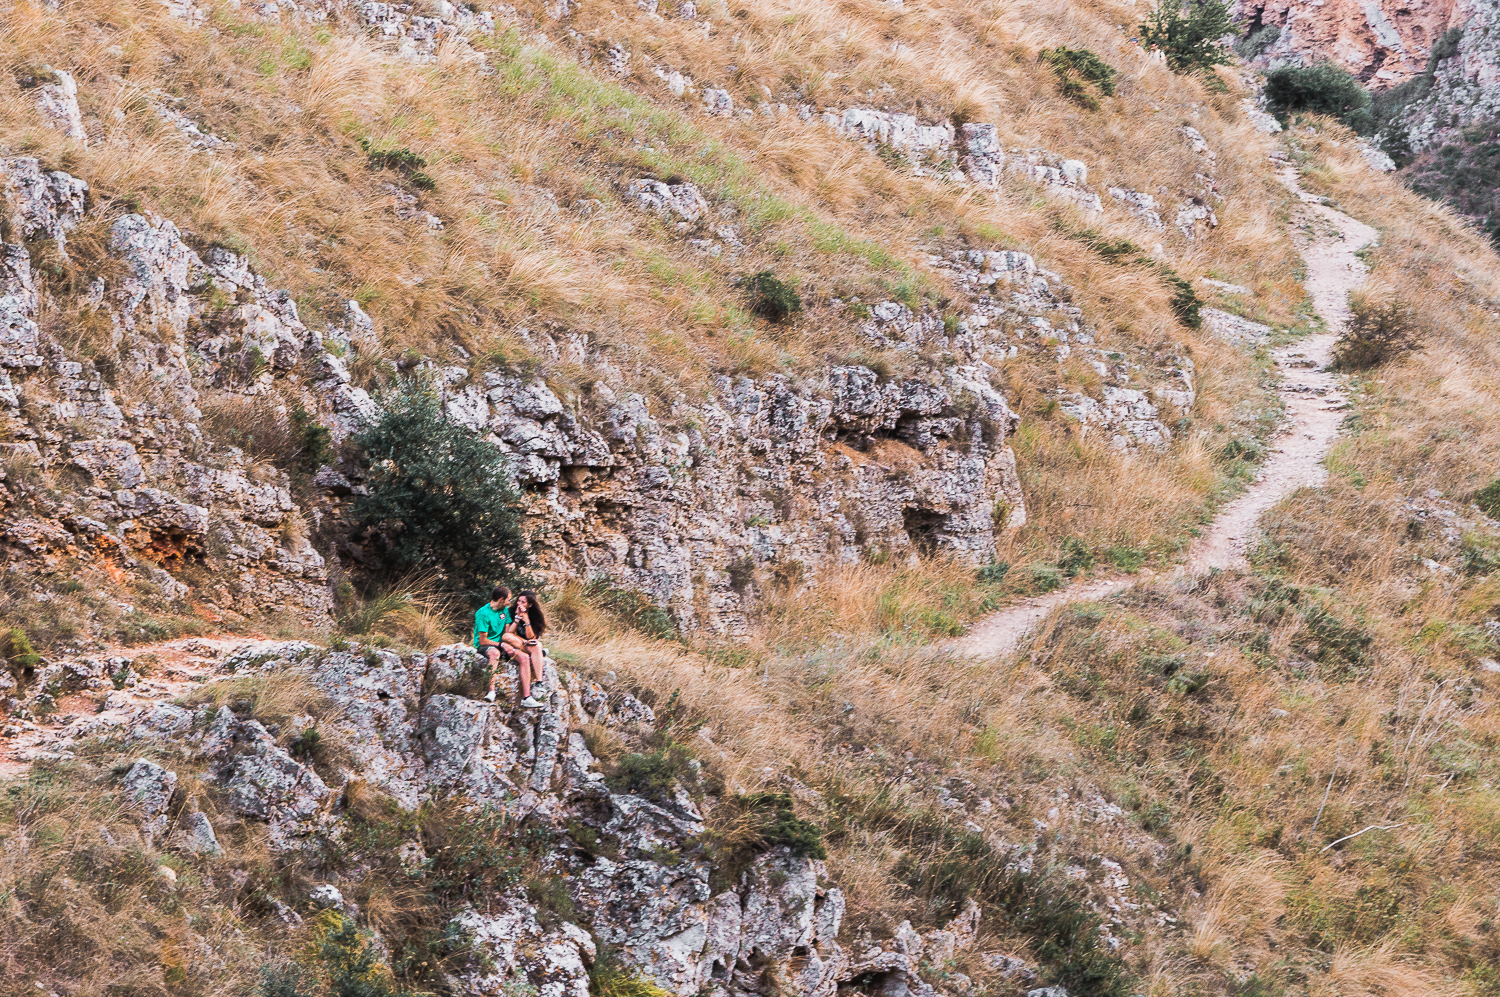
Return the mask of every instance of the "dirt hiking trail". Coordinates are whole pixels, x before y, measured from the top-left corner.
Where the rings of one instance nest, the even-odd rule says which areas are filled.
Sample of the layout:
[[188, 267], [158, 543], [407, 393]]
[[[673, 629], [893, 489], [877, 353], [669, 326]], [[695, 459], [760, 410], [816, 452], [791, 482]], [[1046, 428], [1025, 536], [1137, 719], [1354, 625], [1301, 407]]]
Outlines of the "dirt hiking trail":
[[[1323, 485], [1327, 476], [1322, 462], [1341, 425], [1345, 404], [1336, 375], [1327, 370], [1335, 343], [1349, 317], [1349, 293], [1361, 285], [1368, 270], [1356, 253], [1378, 239], [1376, 230], [1324, 204], [1324, 199], [1301, 190], [1294, 167], [1286, 166], [1277, 176], [1300, 200], [1292, 220], [1291, 236], [1307, 267], [1304, 283], [1326, 330], [1272, 352], [1287, 417], [1255, 482], [1242, 494], [1223, 508], [1189, 550], [1186, 560], [1169, 577], [1194, 577], [1210, 570], [1243, 566], [1261, 515], [1298, 487]], [[1091, 580], [1011, 606], [977, 622], [968, 633], [950, 647], [963, 656], [996, 657], [1013, 651], [1025, 634], [1057, 607], [1070, 603], [1100, 599], [1130, 587], [1150, 573]]]
[[100, 692], [84, 692], [60, 696], [53, 712], [44, 717], [10, 718], [0, 726], [0, 781], [25, 775], [34, 760], [64, 758], [75, 737], [93, 733], [98, 727], [123, 722], [143, 705], [172, 701], [214, 678], [219, 660], [241, 647], [264, 639], [258, 636], [187, 637], [154, 644], [103, 648], [91, 654], [70, 656], [75, 659], [85, 658], [138, 663], [155, 657], [146, 674], [134, 673], [126, 686], [104, 695]]

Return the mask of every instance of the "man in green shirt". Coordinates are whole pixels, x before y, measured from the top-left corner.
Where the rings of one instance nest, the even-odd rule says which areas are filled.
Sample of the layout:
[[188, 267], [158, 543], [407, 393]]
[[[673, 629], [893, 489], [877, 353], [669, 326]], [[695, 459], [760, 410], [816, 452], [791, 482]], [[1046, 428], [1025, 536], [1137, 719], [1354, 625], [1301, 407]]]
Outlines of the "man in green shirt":
[[480, 606], [475, 615], [473, 643], [476, 650], [487, 659], [490, 670], [490, 680], [486, 700], [492, 703], [496, 697], [495, 687], [498, 674], [498, 663], [502, 653], [501, 636], [511, 621], [511, 612], [508, 604], [512, 593], [506, 586], [496, 585], [492, 591], [490, 601]]

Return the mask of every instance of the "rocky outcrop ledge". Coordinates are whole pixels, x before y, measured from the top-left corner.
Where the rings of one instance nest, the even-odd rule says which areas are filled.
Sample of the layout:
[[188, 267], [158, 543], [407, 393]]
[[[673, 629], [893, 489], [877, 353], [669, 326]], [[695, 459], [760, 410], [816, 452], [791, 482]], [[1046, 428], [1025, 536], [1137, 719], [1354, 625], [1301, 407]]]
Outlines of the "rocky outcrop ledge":
[[[328, 650], [302, 642], [252, 643], [225, 656], [216, 667], [223, 676], [304, 679], [332, 702], [340, 719], [323, 721], [323, 734], [348, 744], [348, 767], [321, 775], [284, 748], [277, 732], [251, 716], [166, 701], [104, 712], [70, 727], [67, 738], [48, 745], [48, 757], [67, 758], [81, 742], [103, 740], [159, 760], [139, 759], [123, 773], [122, 787], [151, 846], [199, 855], [219, 853], [217, 834], [236, 822], [265, 824], [273, 853], [289, 861], [311, 856], [346, 833], [346, 786], [354, 780], [387, 794], [403, 809], [454, 797], [543, 823], [554, 835], [542, 868], [569, 885], [571, 917], [542, 917], [522, 886], [483, 912], [467, 906], [453, 910], [451, 924], [488, 957], [450, 982], [456, 994], [510, 994], [518, 983], [536, 987], [544, 997], [587, 997], [589, 967], [603, 947], [674, 994], [746, 994], [762, 992], [769, 977], [802, 994], [829, 997], [855, 979], [866, 993], [928, 997], [939, 993], [922, 975], [938, 970], [949, 993], [967, 992], [967, 979], [944, 970], [961, 951], [975, 944], [980, 911], [972, 905], [943, 929], [920, 934], [903, 921], [884, 942], [841, 934], [846, 902], [821, 861], [798, 857], [784, 844], [762, 850], [728, 886], [718, 885], [712, 852], [704, 848], [705, 814], [679, 784], [672, 799], [650, 798], [612, 790], [579, 728], [596, 724], [627, 740], [650, 732], [657, 721], [651, 708], [628, 693], [549, 666], [547, 706], [527, 712], [471, 699], [451, 691], [479, 666], [478, 656], [462, 644], [404, 657], [387, 650]], [[194, 796], [183, 804], [175, 764], [202, 771], [198, 781], [217, 803], [215, 822], [200, 813]], [[313, 887], [309, 903], [358, 916], [333, 880]], [[595, 855], [579, 838], [618, 843]], [[298, 730], [313, 721], [306, 716], [283, 725]]]

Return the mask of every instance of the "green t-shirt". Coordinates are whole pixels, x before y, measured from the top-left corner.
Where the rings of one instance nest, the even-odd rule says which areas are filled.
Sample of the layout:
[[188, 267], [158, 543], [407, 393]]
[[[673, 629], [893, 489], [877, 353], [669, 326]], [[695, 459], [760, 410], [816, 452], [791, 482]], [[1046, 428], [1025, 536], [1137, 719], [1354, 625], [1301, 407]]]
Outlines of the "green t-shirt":
[[498, 610], [493, 609], [490, 602], [486, 602], [476, 611], [473, 644], [476, 650], [481, 649], [479, 640], [481, 633], [497, 644], [505, 628], [511, 621], [511, 611], [509, 607]]

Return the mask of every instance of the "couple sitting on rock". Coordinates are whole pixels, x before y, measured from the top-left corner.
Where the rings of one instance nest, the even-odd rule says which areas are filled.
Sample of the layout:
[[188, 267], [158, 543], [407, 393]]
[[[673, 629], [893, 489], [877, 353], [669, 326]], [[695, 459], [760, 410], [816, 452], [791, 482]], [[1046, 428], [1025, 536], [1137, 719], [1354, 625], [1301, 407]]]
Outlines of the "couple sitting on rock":
[[520, 683], [521, 707], [540, 708], [551, 691], [543, 682], [543, 665], [545, 653], [539, 642], [547, 627], [541, 603], [535, 591], [523, 591], [511, 602], [511, 589], [498, 584], [492, 591], [490, 600], [475, 611], [474, 648], [487, 659], [490, 672], [489, 686], [485, 700], [495, 702], [499, 660], [502, 656], [516, 662]]

